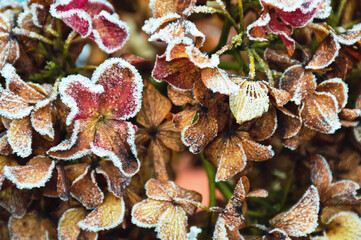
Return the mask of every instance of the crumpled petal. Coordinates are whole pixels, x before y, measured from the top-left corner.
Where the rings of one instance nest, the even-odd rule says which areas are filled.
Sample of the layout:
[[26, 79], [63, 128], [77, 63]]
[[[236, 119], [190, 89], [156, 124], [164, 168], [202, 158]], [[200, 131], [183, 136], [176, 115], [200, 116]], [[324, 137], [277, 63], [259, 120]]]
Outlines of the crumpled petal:
[[319, 84], [316, 89], [317, 92], [324, 92], [331, 93], [334, 97], [335, 95], [338, 104], [338, 108], [337, 111], [339, 112], [340, 110], [346, 106], [348, 98], [348, 87], [346, 83], [341, 80], [343, 79], [337, 78], [332, 78], [334, 79], [329, 79]]
[[58, 236], [59, 240], [74, 240], [78, 239], [78, 237], [81, 231], [80, 227], [78, 226], [78, 222], [84, 219], [87, 213], [83, 208], [71, 208], [64, 212], [60, 219], [59, 218], [58, 229]]

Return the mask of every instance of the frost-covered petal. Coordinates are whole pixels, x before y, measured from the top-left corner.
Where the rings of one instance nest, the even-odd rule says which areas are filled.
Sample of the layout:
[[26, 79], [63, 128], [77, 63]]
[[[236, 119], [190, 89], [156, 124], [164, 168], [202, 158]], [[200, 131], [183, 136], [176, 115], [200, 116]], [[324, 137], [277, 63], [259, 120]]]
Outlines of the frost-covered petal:
[[357, 42], [361, 39], [361, 24], [357, 24], [352, 27], [352, 28], [345, 32], [338, 35], [336, 35], [336, 38], [339, 43], [350, 46], [351, 45], [355, 44]]
[[322, 19], [327, 18], [330, 14], [332, 10], [331, 4], [331, 0], [321, 0], [319, 5], [314, 16], [316, 18]]
[[201, 78], [205, 86], [210, 89], [214, 92], [218, 92], [222, 94], [228, 94], [226, 95], [234, 94], [238, 93], [240, 90], [239, 86], [232, 82], [225, 71], [219, 68], [215, 67], [216, 68], [206, 68], [201, 70]]
[[118, 168], [114, 166], [114, 164], [110, 161], [109, 161], [104, 160], [99, 162], [99, 166], [95, 169], [96, 173], [103, 175], [107, 182], [108, 188], [109, 191], [113, 193], [116, 197], [120, 198], [124, 196], [123, 195], [125, 188], [128, 184], [130, 180], [130, 178], [124, 176]]
[[195, 80], [200, 78], [200, 69], [193, 64], [189, 59], [184, 57], [182, 58], [177, 58], [173, 60], [169, 61], [166, 60], [166, 55], [157, 56], [155, 66], [152, 72], [152, 77], [158, 82], [162, 81], [166, 81], [174, 87], [179, 89], [186, 90], [193, 89]]
[[182, 207], [175, 205], [173, 205], [165, 210], [165, 211], [159, 219], [158, 224], [156, 228], [156, 232], [158, 232], [158, 237], [163, 240], [186, 240], [187, 238], [187, 232], [186, 228], [187, 224], [187, 218], [186, 213], [182, 208]]
[[101, 157], [107, 157], [112, 160], [115, 166], [119, 168], [122, 173], [127, 177], [132, 176], [138, 172], [140, 165], [140, 163], [137, 157], [137, 153], [134, 141], [135, 141], [135, 126], [129, 122], [113, 120], [109, 120], [106, 124], [104, 123], [99, 123], [95, 134], [94, 141], [90, 145], [92, 152]]
[[145, 186], [146, 194], [149, 197], [156, 200], [169, 201], [171, 201], [174, 196], [176, 195], [177, 189], [178, 187], [172, 181], [162, 182], [159, 181], [155, 179], [152, 179], [148, 180]]
[[132, 214], [132, 223], [140, 227], [144, 227], [148, 228], [157, 226], [160, 216], [164, 213], [166, 209], [172, 206], [173, 205], [169, 202], [154, 200], [150, 198], [147, 199], [142, 201], [138, 203], [133, 206], [131, 216]]
[[100, 14], [94, 17], [92, 23], [93, 29], [92, 33], [89, 37], [95, 41], [101, 49], [107, 53], [112, 53], [120, 49], [129, 38], [129, 29], [126, 23], [120, 20], [117, 14], [111, 14], [106, 11], [101, 11]]
[[311, 60], [306, 67], [306, 69], [323, 69], [330, 65], [333, 61], [334, 62], [339, 53], [340, 45], [336, 39], [334, 33], [330, 32], [329, 36], [324, 39], [320, 44], [317, 49]]
[[15, 166], [18, 164], [14, 161], [9, 159], [8, 157], [0, 155], [0, 190], [1, 190], [4, 179], [5, 181], [4, 168], [7, 166]]
[[15, 119], [11, 122], [10, 127], [7, 132], [8, 141], [10, 145], [14, 152], [18, 155], [22, 157], [26, 157], [30, 155], [32, 152], [32, 130], [29, 116], [21, 119]]
[[283, 90], [288, 91], [293, 97], [289, 100], [295, 102], [298, 106], [302, 100], [315, 91], [316, 87], [316, 81], [315, 77], [311, 72], [305, 71], [302, 65], [295, 65], [288, 68], [283, 74], [280, 80], [280, 89]]
[[291, 209], [284, 213], [279, 214], [275, 217], [270, 220], [270, 223], [273, 228], [278, 228], [286, 232], [290, 236], [299, 237], [304, 236], [314, 231], [318, 224], [318, 214], [320, 201], [318, 192], [315, 186], [312, 185], [306, 192], [299, 201]]
[[40, 105], [35, 107], [32, 113], [31, 114], [31, 122], [32, 126], [36, 132], [37, 132], [41, 135], [46, 136], [52, 140], [54, 139], [54, 136], [55, 132], [53, 126], [51, 110], [52, 110], [51, 103], [48, 101], [45, 102], [49, 102], [44, 106]]
[[265, 146], [256, 142], [251, 139], [248, 133], [242, 132], [237, 132], [238, 137], [242, 138], [241, 139], [243, 148], [246, 155], [249, 160], [258, 161], [264, 161], [269, 159], [273, 157], [274, 153], [272, 149], [272, 146]]
[[279, 106], [278, 111], [278, 123], [279, 125], [277, 129], [277, 133], [281, 138], [286, 139], [293, 137], [299, 132], [302, 126], [302, 122], [299, 116], [296, 115], [291, 112], [285, 108]]
[[298, 146], [307, 142], [316, 134], [316, 131], [303, 125], [302, 126], [296, 134], [296, 135], [286, 139], [284, 139], [283, 144], [286, 147], [292, 150], [295, 150]]
[[245, 79], [241, 79], [240, 87], [240, 91], [236, 94], [230, 96], [230, 108], [238, 123], [242, 123], [261, 116], [268, 111], [269, 105], [268, 89], [264, 83]]
[[312, 155], [310, 156], [311, 166], [310, 165], [311, 171], [311, 178], [312, 182], [316, 187], [321, 196], [321, 199], [328, 189], [331, 183], [332, 179], [332, 173], [330, 169], [329, 165], [326, 160], [323, 156], [316, 154], [318, 155]]
[[92, 83], [101, 85], [104, 89], [104, 93], [99, 96], [100, 106], [100, 112], [105, 115], [109, 119], [127, 119], [135, 116], [141, 107], [141, 103], [143, 84], [142, 79], [136, 68], [126, 61], [120, 58], [112, 58], [105, 61], [97, 67], [92, 76]]
[[69, 200], [70, 190], [70, 185], [69, 180], [65, 173], [64, 169], [62, 165], [56, 165], [57, 175], [57, 190], [59, 198], [64, 201], [68, 201]]
[[300, 9], [296, 9], [295, 11], [288, 12], [284, 11], [280, 11], [278, 14], [280, 18], [281, 18], [283, 22], [294, 27], [298, 27], [299, 28], [304, 27], [307, 23], [311, 22], [316, 12], [316, 8], [315, 8], [310, 11], [306, 12]]
[[179, 14], [175, 13], [168, 13], [158, 18], [155, 18], [153, 17], [145, 21], [144, 25], [142, 28], [143, 31], [149, 34], [152, 34], [158, 30], [163, 25], [178, 19], [182, 17]]
[[9, 187], [1, 191], [0, 192], [0, 206], [4, 208], [14, 216], [18, 218], [20, 218], [26, 214], [27, 208], [31, 201], [29, 198], [27, 193], [23, 191], [18, 189], [14, 186], [13, 187]]
[[291, 94], [288, 92], [287, 91], [278, 89], [279, 88], [272, 87], [267, 84], [269, 91], [269, 92], [274, 100], [275, 103], [277, 107], [280, 107], [286, 104], [291, 98]]
[[179, 106], [189, 103], [194, 104], [196, 103], [196, 99], [195, 101], [193, 94], [193, 91], [189, 90], [190, 91], [185, 91], [179, 90], [175, 88], [171, 85], [169, 83], [167, 94], [169, 99], [171, 100], [174, 105]]
[[103, 192], [101, 191], [96, 182], [95, 177], [91, 176], [90, 167], [87, 167], [83, 173], [72, 182], [71, 188], [71, 192], [72, 196], [78, 200], [80, 202], [88, 209], [92, 209], [97, 207], [103, 202], [104, 196]]
[[77, 225], [79, 221], [83, 220], [85, 217], [87, 213], [84, 208], [71, 208], [64, 212], [60, 219], [59, 218], [58, 229], [58, 239], [61, 240], [74, 240], [78, 239], [78, 237], [81, 231], [80, 227]]
[[338, 105], [338, 107], [337, 112], [341, 111], [341, 109], [345, 107], [348, 99], [348, 87], [346, 83], [341, 80], [343, 79], [337, 78], [332, 78], [334, 79], [329, 79], [319, 84], [316, 89], [317, 92], [324, 92], [332, 94], [336, 98]]
[[280, 52], [275, 49], [271, 48], [267, 48], [264, 53], [264, 57], [267, 62], [270, 66], [270, 67], [278, 70], [281, 72], [283, 72], [288, 68], [293, 65], [295, 65], [299, 64], [299, 62], [290, 58], [289, 57], [284, 55], [283, 52]]
[[342, 202], [342, 198], [345, 197], [347, 201], [347, 198], [352, 198], [357, 201], [358, 197], [357, 196], [357, 192], [360, 188], [359, 184], [353, 181], [349, 180], [341, 180], [331, 184], [327, 192], [327, 200], [331, 198], [341, 198], [337, 200], [339, 201], [337, 202]]
[[45, 184], [50, 178], [52, 174], [53, 170], [55, 166], [55, 162], [46, 157], [42, 156], [38, 156], [33, 158], [24, 166], [6, 166], [4, 169], [4, 173], [6, 177], [11, 181], [16, 184], [17, 188], [24, 189], [22, 188], [28, 189], [36, 188], [45, 186]]
[[321, 132], [330, 134], [334, 132], [341, 127], [338, 116], [338, 106], [336, 98], [332, 94], [324, 92], [320, 93], [316, 92], [305, 99], [304, 98], [300, 111], [300, 115], [305, 125], [311, 128]]
[[29, 115], [33, 108], [33, 106], [30, 106], [24, 99], [19, 96], [16, 95], [9, 91], [2, 88], [0, 88], [0, 115], [7, 118], [14, 119], [22, 118]]
[[175, 151], [182, 151], [186, 148], [185, 147], [182, 142], [181, 139], [180, 131], [179, 130], [175, 128], [174, 124], [170, 121], [165, 122], [159, 126], [157, 136], [167, 148], [171, 149]]
[[265, 13], [261, 15], [259, 19], [254, 22], [247, 27], [247, 33], [248, 37], [252, 40], [267, 41], [266, 31], [266, 27], [270, 21], [271, 19], [270, 15], [267, 13]]
[[78, 225], [81, 229], [96, 232], [103, 230], [106, 230], [114, 228], [120, 224], [123, 220], [125, 210], [125, 206], [123, 198], [118, 198], [109, 191], [105, 197], [103, 202], [96, 208], [86, 216], [86, 218], [78, 223]]
[[18, 41], [15, 39], [9, 39], [5, 44], [0, 42], [1, 46], [0, 55], [0, 68], [2, 68], [5, 63], [9, 63], [12, 64], [16, 62], [19, 59], [20, 55], [20, 47]]
[[0, 154], [3, 155], [7, 156], [13, 153], [13, 151], [8, 141], [7, 132], [5, 131], [0, 134]]
[[76, 120], [88, 118], [94, 116], [99, 110], [99, 99], [100, 95], [104, 92], [103, 86], [96, 84], [92, 82], [87, 78], [81, 75], [71, 75], [62, 79], [59, 85], [59, 90], [62, 100], [71, 110], [68, 116], [66, 121], [67, 125], [69, 125]]
[[8, 225], [11, 239], [34, 239], [41, 240], [56, 239], [57, 234], [56, 227], [52, 223], [50, 219], [40, 215], [35, 212], [31, 212], [20, 218], [10, 217]]
[[327, 240], [356, 240], [361, 238], [361, 220], [359, 216], [355, 213], [353, 212], [340, 212], [331, 217], [328, 221], [327, 225], [327, 229], [325, 233], [325, 236]]
[[178, 1], [180, 0], [175, 1], [171, 0], [151, 0], [149, 4], [150, 10], [151, 8], [152, 13], [155, 18], [159, 18], [169, 13], [176, 13], [180, 15], [182, 15], [184, 11], [188, 8], [193, 6], [196, 4], [196, 0], [186, 0]]
[[221, 218], [222, 215], [220, 215], [217, 220], [215, 227], [215, 229], [213, 235], [213, 240], [226, 240], [230, 239], [228, 237], [227, 229], [225, 224], [225, 220], [222, 216]]
[[275, 132], [277, 128], [277, 117], [276, 108], [271, 105], [268, 111], [260, 117], [256, 119], [252, 126], [249, 130], [249, 133], [252, 138], [258, 141], [262, 141], [271, 137]]

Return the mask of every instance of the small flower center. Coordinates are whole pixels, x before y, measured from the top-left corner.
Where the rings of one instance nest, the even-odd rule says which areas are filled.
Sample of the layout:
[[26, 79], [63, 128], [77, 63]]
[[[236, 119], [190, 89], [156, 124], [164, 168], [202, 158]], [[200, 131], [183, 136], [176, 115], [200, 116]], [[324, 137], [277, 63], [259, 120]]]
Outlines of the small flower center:
[[158, 132], [158, 130], [156, 126], [151, 126], [148, 131], [148, 134], [154, 139], [155, 139]]

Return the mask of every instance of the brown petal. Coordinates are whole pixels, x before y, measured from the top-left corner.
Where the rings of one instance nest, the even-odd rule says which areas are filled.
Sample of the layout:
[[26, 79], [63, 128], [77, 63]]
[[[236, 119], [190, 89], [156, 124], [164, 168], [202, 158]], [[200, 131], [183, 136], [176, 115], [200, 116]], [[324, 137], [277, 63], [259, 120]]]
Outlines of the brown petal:
[[323, 69], [331, 64], [335, 59], [338, 55], [340, 47], [340, 46], [336, 39], [335, 38], [335, 34], [331, 32], [330, 32], [329, 36], [324, 39], [320, 44], [317, 49], [313, 57], [306, 67], [306, 69]]
[[275, 133], [277, 126], [277, 118], [276, 111], [275, 107], [271, 106], [270, 106], [269, 110], [259, 118], [255, 119], [255, 121], [251, 128], [249, 129], [249, 133], [252, 138], [258, 141], [262, 141], [269, 138]]
[[156, 174], [156, 178], [160, 181], [168, 181], [167, 166], [166, 164], [170, 161], [171, 153], [171, 151], [165, 147], [163, 143], [157, 139], [155, 139], [150, 142], [147, 153], [146, 158], [150, 158], [148, 159], [153, 162], [154, 170]]
[[179, 106], [189, 103], [193, 104], [197, 102], [194, 99], [193, 92], [191, 91], [182, 91], [175, 88], [170, 85], [168, 85], [168, 89], [167, 94], [168, 92], [168, 97], [172, 102], [174, 105]]
[[283, 55], [276, 50], [277, 49], [267, 48], [264, 53], [264, 56], [271, 68], [274, 68], [280, 71], [280, 72], [284, 72], [285, 70], [291, 66], [299, 64], [299, 62], [295, 60], [291, 59], [286, 55]]
[[221, 216], [223, 215], [219, 215], [218, 219], [216, 223], [215, 228], [213, 235], [213, 239], [216, 240], [221, 240], [228, 239], [228, 232], [226, 227], [225, 222], [226, 221], [224, 217]]
[[22, 157], [26, 157], [30, 155], [32, 152], [32, 130], [29, 116], [24, 118], [20, 119], [15, 119], [11, 122], [10, 127], [7, 134], [9, 143], [14, 152], [18, 155]]
[[253, 119], [259, 117], [263, 114], [268, 111], [269, 105], [268, 89], [266, 85], [262, 82], [249, 80], [240, 78], [240, 86], [241, 90], [235, 95], [231, 95], [229, 100], [230, 108], [238, 123], [242, 123]]
[[13, 152], [13, 151], [8, 141], [7, 132], [5, 131], [0, 134], [0, 154], [3, 155], [7, 155], [5, 156], [12, 154]]
[[35, 212], [32, 212], [25, 215], [24, 217], [20, 218], [11, 217], [9, 221], [9, 225], [10, 235], [12, 239], [35, 239], [39, 240], [56, 239], [57, 232], [55, 227], [49, 219], [39, 215]]
[[278, 119], [278, 123], [279, 125], [277, 129], [277, 133], [281, 138], [286, 139], [293, 137], [299, 132], [302, 126], [302, 123], [300, 118], [292, 113], [287, 109], [279, 106], [278, 111], [279, 109]]
[[176, 240], [187, 239], [187, 232], [186, 228], [187, 224], [187, 218], [186, 213], [180, 206], [174, 205], [165, 210], [161, 217], [159, 219], [158, 225], [156, 229], [159, 238], [165, 240]]
[[177, 186], [177, 191], [175, 196], [173, 199], [176, 203], [180, 204], [180, 205], [188, 214], [192, 215], [196, 212], [197, 208], [194, 203], [200, 203], [202, 199], [202, 197], [198, 192], [190, 190], [185, 189]]
[[249, 160], [258, 161], [264, 161], [269, 159], [273, 157], [274, 155], [274, 151], [272, 150], [272, 146], [265, 146], [256, 142], [252, 140], [248, 134], [249, 133], [241, 132], [237, 132], [238, 137], [241, 138], [243, 148], [246, 155]]
[[284, 140], [283, 143], [284, 146], [292, 150], [294, 150], [300, 145], [305, 143], [313, 137], [316, 133], [316, 131], [305, 126], [302, 126], [298, 133], [294, 136], [290, 138]]
[[183, 143], [187, 146], [192, 153], [196, 154], [202, 151], [206, 145], [214, 139], [217, 135], [218, 129], [217, 120], [210, 116], [201, 109], [198, 113], [198, 119], [192, 124], [182, 130], [181, 134]]
[[223, 70], [219, 68], [215, 67], [213, 68], [206, 68], [201, 70], [201, 78], [205, 86], [210, 89], [214, 92], [218, 92], [222, 94], [230, 95], [231, 94], [235, 94], [240, 90], [238, 86], [230, 80], [227, 73]]
[[118, 198], [110, 192], [104, 197], [104, 202], [100, 204], [100, 205], [87, 215], [85, 219], [79, 222], [78, 225], [84, 230], [96, 232], [100, 231], [114, 228], [120, 224], [123, 220], [125, 210], [125, 206], [123, 198]]
[[130, 178], [123, 175], [120, 170], [116, 167], [115, 168], [114, 164], [110, 161], [103, 160], [99, 162], [99, 166], [95, 169], [96, 173], [103, 175], [107, 182], [108, 188], [108, 190], [114, 194], [114, 195], [119, 198], [124, 196], [123, 195], [125, 188], [128, 184], [130, 180]]
[[69, 180], [66, 174], [65, 173], [63, 166], [59, 165], [56, 165], [57, 173], [57, 191], [60, 199], [64, 201], [68, 201], [69, 200], [70, 190], [70, 185]]
[[150, 7], [152, 11], [154, 17], [157, 18], [161, 17], [167, 14], [168, 13], [176, 13], [181, 15], [185, 9], [186, 10], [189, 7], [195, 5], [196, 0], [176, 1], [176, 2], [169, 0], [155, 0], [150, 3]]
[[318, 218], [319, 204], [319, 195], [315, 186], [311, 186], [306, 192], [300, 200], [288, 211], [284, 213], [278, 214], [277, 216], [270, 220], [270, 223], [273, 228], [278, 228], [284, 231], [290, 236], [298, 237], [303, 236], [310, 233], [314, 231], [318, 224], [317, 222]]
[[319, 155], [312, 154], [309, 158], [311, 162], [310, 169], [311, 167], [311, 178], [312, 182], [316, 187], [322, 199], [323, 195], [325, 194], [327, 190], [330, 186], [332, 179], [332, 174], [329, 166], [326, 160], [323, 156]]
[[193, 121], [197, 113], [199, 106], [197, 105], [193, 105], [195, 106], [186, 106], [186, 108], [182, 111], [176, 114], [173, 114], [172, 121], [175, 125], [175, 127], [181, 130], [192, 124]]
[[359, 109], [355, 109], [343, 108], [342, 110], [341, 108], [340, 117], [342, 119], [344, 119], [348, 121], [352, 121], [354, 120], [361, 115], [361, 110]]
[[321, 93], [316, 92], [305, 99], [304, 100], [302, 106], [300, 110], [300, 115], [305, 125], [310, 128], [314, 129], [320, 132], [330, 134], [334, 132], [341, 127], [338, 117], [337, 112], [338, 107], [336, 98], [332, 94], [323, 92]]
[[207, 146], [204, 152], [206, 159], [210, 161], [217, 166], [216, 181], [223, 181], [228, 179], [237, 173], [243, 170], [246, 165], [247, 158], [243, 149], [241, 139], [236, 136], [226, 134], [216, 138], [216, 139]]
[[340, 212], [331, 217], [328, 221], [327, 225], [327, 229], [325, 235], [327, 240], [340, 239], [351, 239], [360, 239], [361, 237], [361, 220], [359, 216], [355, 213], [353, 212]]
[[298, 106], [302, 99], [306, 98], [306, 97], [314, 92], [316, 88], [316, 81], [314, 76], [311, 72], [305, 71], [302, 65], [295, 65], [288, 68], [284, 73], [280, 80], [280, 89], [287, 91], [293, 96], [289, 101], [294, 101]]
[[80, 227], [78, 226], [78, 222], [84, 219], [87, 213], [83, 208], [72, 208], [64, 212], [62, 216], [59, 220], [58, 227], [58, 236], [59, 240], [74, 240], [78, 239], [78, 237], [81, 231]]
[[172, 106], [169, 100], [160, 93], [149, 81], [145, 81], [144, 84], [142, 104], [142, 108], [138, 113], [136, 117], [136, 121], [145, 127], [149, 128], [151, 127], [155, 127], [159, 126], [164, 119], [166, 114], [170, 112]]
[[350, 180], [342, 180], [337, 182], [331, 184], [331, 185], [327, 192], [327, 199], [332, 198], [341, 197], [340, 201], [338, 202], [342, 202], [342, 196], [354, 198], [356, 200], [358, 199], [356, 191], [360, 189], [360, 187], [357, 183]]
[[177, 186], [172, 182], [171, 181], [165, 182], [161, 182], [155, 179], [151, 179], [146, 183], [145, 187], [146, 191], [146, 195], [151, 198], [157, 200], [167, 201], [171, 201], [172, 199], [175, 195], [177, 190]]
[[52, 108], [51, 109], [51, 104], [50, 102], [44, 106], [36, 106], [31, 114], [31, 120], [32, 126], [36, 132], [37, 131], [40, 134], [44, 136], [45, 136], [51, 140], [54, 140], [54, 131], [51, 112]]
[[286, 104], [291, 98], [291, 94], [289, 92], [272, 87], [271, 87], [267, 84], [269, 91], [272, 97], [273, 97], [276, 104], [276, 106], [280, 107]]
[[16, 161], [12, 160], [5, 156], [0, 155], [0, 190], [1, 190], [3, 182], [5, 179], [4, 171], [4, 167], [9, 166], [15, 166], [17, 165]]
[[22, 188], [30, 189], [38, 187], [43, 187], [50, 178], [52, 174], [53, 170], [55, 166], [55, 162], [48, 158], [44, 156], [38, 156], [33, 158], [24, 166], [14, 166], [12, 167], [8, 166], [4, 168], [4, 173], [7, 178], [11, 181], [16, 184], [17, 188], [24, 189]]
[[157, 137], [161, 140], [166, 147], [175, 151], [183, 151], [185, 148], [181, 140], [181, 135], [179, 130], [175, 128], [174, 124], [170, 121], [166, 121], [161, 125], [159, 126], [158, 131]]
[[1, 191], [0, 192], [0, 206], [4, 208], [9, 212], [15, 217], [20, 218], [26, 214], [27, 208], [31, 201], [28, 197], [28, 193], [24, 191], [18, 189], [14, 186], [15, 187], [9, 187]]
[[30, 113], [33, 108], [33, 107], [28, 104], [25, 100], [18, 96], [6, 90], [2, 89], [0, 89], [0, 113], [2, 117], [11, 118], [11, 119], [18, 118], [22, 118], [30, 114]]
[[101, 191], [96, 182], [95, 178], [91, 172], [89, 165], [82, 174], [72, 182], [71, 189], [71, 193], [74, 198], [75, 198], [84, 205], [87, 209], [91, 209], [95, 208], [101, 204], [103, 202], [104, 196], [103, 192]]
[[290, 240], [292, 239], [288, 237], [287, 232], [286, 234], [283, 230], [279, 229], [275, 228], [277, 229], [273, 229], [267, 233], [267, 235], [263, 238], [261, 239], [264, 240], [276, 240], [280, 239], [285, 240]]
[[153, 227], [157, 226], [159, 219], [165, 211], [168, 208], [172, 206], [173, 205], [169, 202], [154, 200], [149, 198], [145, 200], [142, 200], [144, 201], [138, 203], [133, 206], [131, 216], [132, 214], [132, 223], [135, 224], [140, 227]]
[[247, 195], [247, 199], [249, 197], [266, 198], [268, 195], [268, 191], [267, 191], [263, 189], [259, 189], [255, 190], [251, 192], [250, 191]]
[[319, 92], [326, 92], [331, 94], [335, 96], [337, 100], [338, 106], [338, 113], [343, 108], [344, 108], [347, 102], [348, 96], [348, 88], [346, 84], [339, 78], [335, 78], [333, 79], [329, 79], [323, 82], [317, 86], [316, 91]]
[[85, 171], [87, 171], [88, 165], [87, 163], [77, 163], [79, 164], [74, 164], [68, 165], [64, 167], [64, 172], [65, 170], [66, 175], [70, 182], [73, 182], [75, 179], [84, 174]]

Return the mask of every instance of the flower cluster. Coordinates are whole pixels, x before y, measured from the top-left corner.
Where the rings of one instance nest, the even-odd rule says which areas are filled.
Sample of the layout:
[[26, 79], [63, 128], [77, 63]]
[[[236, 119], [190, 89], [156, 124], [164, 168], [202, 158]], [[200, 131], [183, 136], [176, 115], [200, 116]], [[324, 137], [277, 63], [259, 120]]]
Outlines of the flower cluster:
[[209, 1], [191, 0], [110, 1], [106, 0], [26, 0], [18, 3], [12, 1], [0, 3], [0, 239], [155, 239], [274, 240], [281, 239], [354, 240], [361, 239], [361, 201], [359, 197], [361, 181], [361, 85], [359, 81], [361, 54], [361, 24], [359, 20], [361, 6], [358, 1], [300, 0]]

